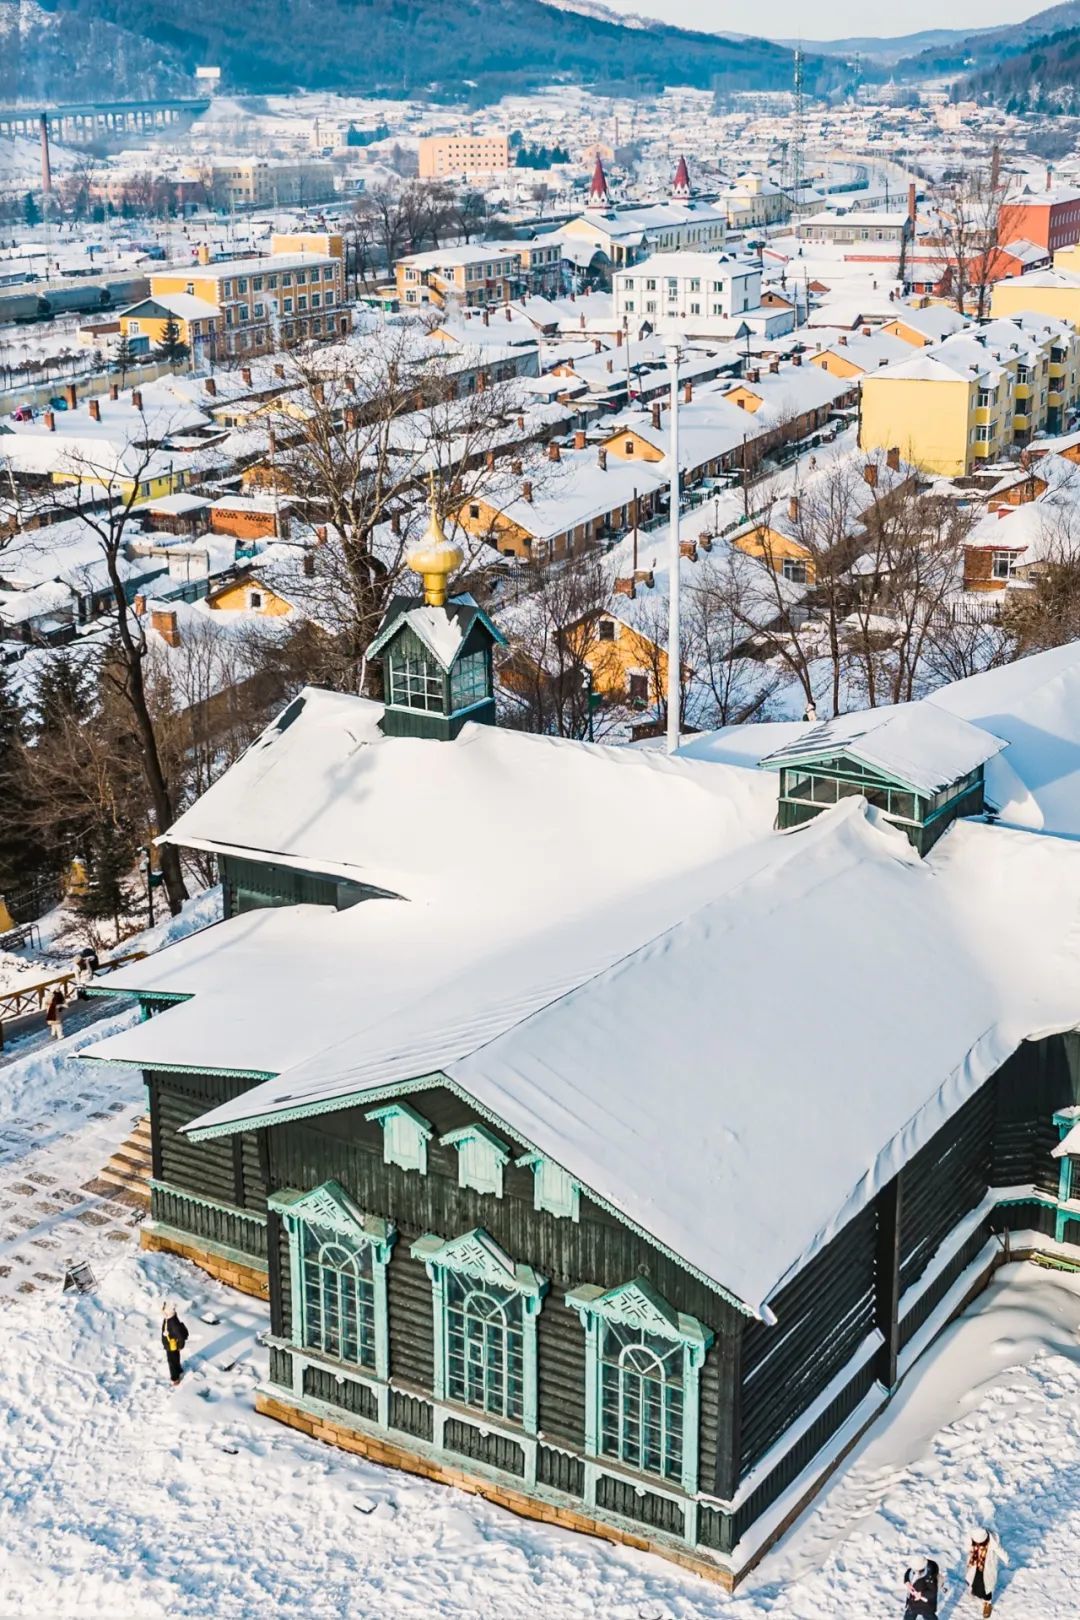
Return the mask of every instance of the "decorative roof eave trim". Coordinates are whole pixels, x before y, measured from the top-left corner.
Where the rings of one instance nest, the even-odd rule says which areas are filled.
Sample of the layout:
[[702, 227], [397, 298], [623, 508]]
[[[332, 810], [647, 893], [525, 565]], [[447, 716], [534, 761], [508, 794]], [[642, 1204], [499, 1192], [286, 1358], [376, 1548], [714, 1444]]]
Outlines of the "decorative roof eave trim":
[[[811, 752], [768, 756], [758, 762], [758, 769], [777, 771], [787, 768], [811, 767], [822, 762], [847, 756], [858, 762], [864, 769], [873, 773], [883, 783], [925, 797], [952, 785], [962, 778], [956, 778], [933, 789], [917, 785], [911, 781], [884, 769], [855, 749], [832, 747]], [[961, 776], [967, 776], [971, 772], [964, 772]]]
[[[166, 1073], [197, 1074], [264, 1081], [276, 1078], [277, 1072], [217, 1067], [187, 1063], [174, 1063], [148, 1060], [144, 1058], [130, 1058], [100, 1055], [80, 1052], [76, 1054], [79, 1061], [130, 1066], [154, 1073]], [[229, 1127], [230, 1132], [236, 1129], [245, 1127]], [[223, 1131], [217, 1134], [228, 1134]]]
[[[485, 1118], [521, 1141], [528, 1152], [541, 1154], [541, 1150], [516, 1130], [511, 1130], [506, 1121], [478, 1101], [475, 1096], [443, 1072], [438, 1071], [384, 1086], [376, 1086], [318, 1102], [207, 1127], [200, 1128], [197, 1120], [182, 1128], [182, 1133], [199, 1142], [246, 1131], [267, 1128], [296, 1120], [374, 1103], [423, 1090], [445, 1087]], [[742, 1315], [767, 1322], [773, 1319], [767, 1306], [756, 1310], [723, 1285], [629, 1217], [613, 1203], [581, 1182], [581, 1191], [601, 1208], [711, 1290]], [[179, 1072], [199, 1072], [179, 1066], [173, 1067]], [[158, 1070], [168, 1072], [165, 1065], [157, 1065]], [[215, 1073], [231, 1071], [205, 1071]]]

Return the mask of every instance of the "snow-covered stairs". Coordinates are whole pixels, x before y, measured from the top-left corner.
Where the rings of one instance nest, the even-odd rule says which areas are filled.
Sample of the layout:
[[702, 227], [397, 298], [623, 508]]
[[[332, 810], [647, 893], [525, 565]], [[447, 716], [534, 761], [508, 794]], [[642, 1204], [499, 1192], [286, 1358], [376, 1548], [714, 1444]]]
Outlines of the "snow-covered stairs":
[[150, 1202], [149, 1180], [152, 1172], [150, 1124], [149, 1115], [139, 1117], [132, 1132], [108, 1161], [88, 1188], [110, 1199], [148, 1209]]

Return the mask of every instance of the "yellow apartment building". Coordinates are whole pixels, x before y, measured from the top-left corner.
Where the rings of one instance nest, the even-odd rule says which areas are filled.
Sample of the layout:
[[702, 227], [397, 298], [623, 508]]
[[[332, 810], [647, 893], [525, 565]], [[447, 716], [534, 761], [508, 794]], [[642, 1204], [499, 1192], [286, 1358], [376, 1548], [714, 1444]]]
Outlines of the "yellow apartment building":
[[1068, 322], [1075, 329], [1080, 330], [1080, 265], [1075, 269], [1064, 268], [1065, 262], [1076, 263], [1065, 258], [1077, 251], [1065, 249], [1056, 253], [1053, 268], [999, 281], [992, 288], [991, 314], [995, 317], [1012, 317], [1024, 313], [1037, 313]]
[[910, 360], [869, 373], [862, 379], [859, 442], [864, 451], [894, 447], [923, 471], [949, 477], [966, 476], [977, 466], [1012, 456], [1038, 432], [1061, 432], [1067, 412], [1077, 403], [1080, 372], [1080, 346], [1075, 331], [1061, 320], [1034, 315], [1027, 308], [1014, 319], [998, 319], [917, 351]]
[[261, 353], [310, 338], [328, 338], [348, 330], [349, 320], [344, 310], [344, 277], [342, 260], [330, 253], [284, 254], [169, 267], [150, 274], [151, 300], [165, 300], [181, 295], [197, 300], [212, 311], [213, 328], [207, 357]]
[[517, 296], [522, 289], [522, 267], [520, 253], [515, 249], [471, 244], [410, 255], [398, 260], [394, 266], [397, 293], [400, 303], [411, 306], [430, 304], [442, 308], [455, 303], [465, 306], [477, 306], [505, 302]]
[[476, 172], [503, 171], [510, 167], [508, 137], [504, 135], [457, 135], [422, 137], [419, 142], [419, 178], [424, 179], [436, 179]]

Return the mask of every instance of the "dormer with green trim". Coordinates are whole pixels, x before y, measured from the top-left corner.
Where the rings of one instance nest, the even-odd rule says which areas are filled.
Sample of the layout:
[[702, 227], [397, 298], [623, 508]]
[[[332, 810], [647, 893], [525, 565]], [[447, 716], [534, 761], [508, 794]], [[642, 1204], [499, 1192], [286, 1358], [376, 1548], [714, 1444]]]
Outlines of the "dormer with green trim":
[[494, 724], [493, 648], [506, 639], [468, 593], [448, 598], [447, 581], [463, 562], [462, 548], [446, 539], [432, 493], [432, 514], [426, 534], [407, 556], [408, 565], [424, 579], [424, 599], [402, 596], [393, 598], [366, 656], [383, 664], [384, 712], [382, 731], [389, 736], [453, 740], [466, 722]]
[[1004, 741], [927, 700], [841, 715], [830, 721], [808, 724], [798, 737], [760, 760], [760, 767], [777, 771], [780, 785], [777, 824], [781, 830], [801, 825], [848, 796], [861, 796], [889, 823], [896, 825], [923, 856], [958, 817], [982, 814], [985, 809], [985, 764], [1006, 746]]

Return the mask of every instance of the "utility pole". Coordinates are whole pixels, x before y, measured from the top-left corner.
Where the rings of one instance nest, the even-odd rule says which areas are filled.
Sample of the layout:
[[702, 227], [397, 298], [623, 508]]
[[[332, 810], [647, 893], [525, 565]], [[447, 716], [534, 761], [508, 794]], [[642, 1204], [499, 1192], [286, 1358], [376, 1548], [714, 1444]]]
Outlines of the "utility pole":
[[680, 480], [679, 457], [679, 369], [680, 350], [673, 344], [666, 353], [670, 376], [670, 436], [669, 440], [670, 480], [669, 514], [670, 518], [668, 670], [667, 691], [667, 752], [672, 755], [678, 750], [680, 731], [681, 662], [680, 601]]
[[804, 72], [804, 54], [800, 43], [794, 51], [794, 70], [793, 85], [794, 95], [792, 137], [792, 212], [797, 213], [803, 174], [804, 155], [803, 150], [803, 121], [804, 107], [803, 94]]

